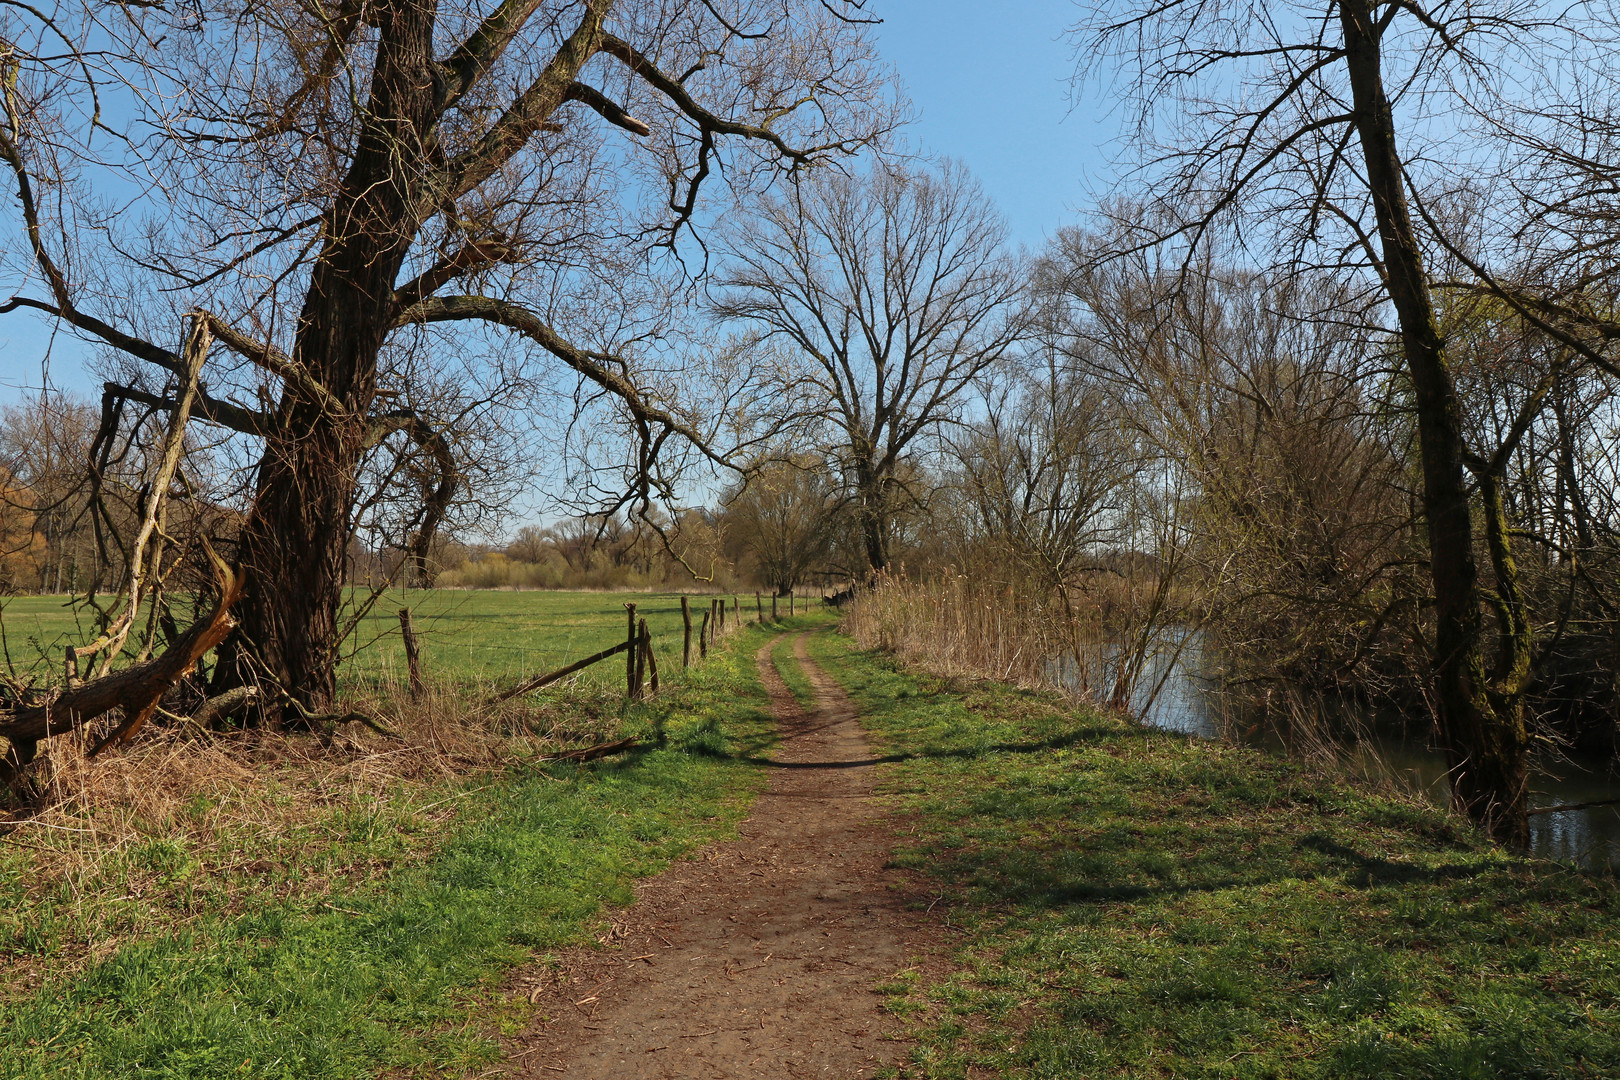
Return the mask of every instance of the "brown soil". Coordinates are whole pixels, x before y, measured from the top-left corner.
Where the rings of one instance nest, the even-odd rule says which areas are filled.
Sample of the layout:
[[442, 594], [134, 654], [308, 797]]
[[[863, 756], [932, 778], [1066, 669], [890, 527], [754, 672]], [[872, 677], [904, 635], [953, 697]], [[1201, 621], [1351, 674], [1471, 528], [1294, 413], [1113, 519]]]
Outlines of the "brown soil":
[[877, 987], [906, 969], [935, 969], [942, 963], [941, 936], [914, 881], [886, 866], [893, 833], [871, 797], [875, 764], [850, 700], [807, 656], [802, 633], [793, 641], [796, 655], [817, 691], [814, 711], [800, 710], [772, 666], [769, 643], [756, 656], [781, 729], [770, 782], [735, 841], [717, 845], [640, 884], [635, 905], [616, 913], [607, 947], [573, 949], [562, 955], [561, 977], [530, 972], [542, 1018], [510, 1048], [516, 1076], [577, 1078], [866, 1077], [904, 1055], [910, 1044]]

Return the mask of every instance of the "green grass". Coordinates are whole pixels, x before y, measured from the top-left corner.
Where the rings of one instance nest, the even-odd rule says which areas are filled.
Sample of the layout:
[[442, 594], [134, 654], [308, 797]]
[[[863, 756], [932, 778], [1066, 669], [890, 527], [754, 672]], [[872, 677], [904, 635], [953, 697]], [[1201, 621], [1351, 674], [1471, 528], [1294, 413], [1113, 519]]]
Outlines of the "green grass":
[[[814, 689], [794, 655], [793, 635], [785, 634], [774, 643], [771, 654], [773, 665], [797, 703], [806, 710], [814, 707], [815, 700]], [[791, 619], [782, 619], [778, 625], [785, 630], [798, 630], [809, 626], [820, 625], [822, 621], [804, 615]]]
[[908, 821], [897, 863], [931, 877], [951, 923], [962, 930], [962, 973], [935, 987], [900, 988], [929, 1015], [907, 1075], [1055, 1077], [1382, 1077], [1443, 1078], [1620, 1076], [1620, 896], [1613, 881], [1500, 853], [1438, 810], [1362, 789], [1262, 754], [1142, 729], [1038, 695], [986, 683], [962, 688], [907, 673], [831, 634], [816, 634], [812, 651], [855, 698], [876, 738], [908, 759], [888, 768], [886, 799]]
[[[765, 630], [735, 635], [665, 697], [627, 710], [622, 729], [649, 741], [643, 749], [590, 765], [516, 763], [497, 776], [444, 784], [436, 814], [418, 789], [407, 799], [336, 806], [313, 826], [321, 842], [224, 873], [203, 873], [198, 853], [165, 836], [113, 853], [79, 877], [40, 887], [10, 844], [0, 869], [0, 962], [13, 973], [35, 972], [0, 996], [0, 1077], [271, 1077], [304, 1080], [389, 1074], [454, 1076], [482, 1070], [499, 1057], [498, 1035], [523, 1023], [531, 1009], [523, 995], [501, 998], [501, 979], [512, 966], [588, 937], [604, 905], [630, 902], [630, 881], [699, 846], [732, 834], [764, 776], [746, 761], [770, 743], [769, 705], [752, 660]], [[161, 933], [129, 933], [109, 956], [84, 948], [85, 904], [127, 904], [137, 925], [145, 914]], [[569, 647], [590, 648], [583, 621], [591, 600]]]
[[[391, 590], [377, 600], [346, 645], [339, 681], [349, 690], [405, 681], [405, 665], [398, 618], [399, 608], [409, 606], [422, 644], [424, 668], [430, 680], [463, 688], [501, 684], [550, 671], [623, 640], [627, 629], [625, 603], [637, 603], [638, 617], [647, 618], [661, 672], [680, 668], [683, 629], [679, 593], [640, 593], [463, 590]], [[24, 596], [5, 599], [0, 607], [8, 650], [19, 671], [59, 677], [63, 645], [84, 643], [94, 638], [93, 617], [61, 596]], [[623, 667], [604, 662], [587, 670], [581, 679], [588, 683], [623, 682]], [[697, 654], [696, 636], [711, 597], [692, 596], [693, 656]], [[752, 600], [743, 606], [745, 619], [752, 619]], [[186, 622], [184, 605], [176, 616]], [[357, 602], [370, 594], [355, 592]]]
[[95, 639], [94, 612], [72, 606], [69, 597], [56, 595], [29, 595], [3, 598], [0, 602], [0, 627], [4, 632], [4, 655], [0, 657], [23, 676], [34, 674], [41, 678], [48, 673], [60, 678], [63, 649], [68, 644], [83, 644]]
[[[341, 676], [350, 683], [402, 680], [404, 669], [403, 648], [399, 634], [398, 608], [409, 605], [421, 637], [424, 667], [435, 677], [464, 685], [505, 683], [552, 670], [623, 640], [627, 629], [625, 603], [637, 603], [637, 616], [647, 620], [662, 675], [680, 670], [683, 632], [679, 593], [649, 594], [529, 591], [413, 590], [406, 593], [392, 592], [377, 603], [354, 637], [355, 656], [344, 665]], [[589, 668], [581, 678], [588, 683], [623, 683], [623, 664], [609, 661]], [[711, 597], [691, 597], [694, 661], [698, 655], [697, 634]]]

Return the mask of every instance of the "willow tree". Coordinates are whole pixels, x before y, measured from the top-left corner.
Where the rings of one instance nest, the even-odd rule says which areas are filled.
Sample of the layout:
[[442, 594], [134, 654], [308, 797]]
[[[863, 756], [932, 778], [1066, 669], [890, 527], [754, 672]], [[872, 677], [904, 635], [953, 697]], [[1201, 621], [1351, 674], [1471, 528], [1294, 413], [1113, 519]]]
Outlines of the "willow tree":
[[835, 480], [826, 471], [824, 462], [811, 455], [788, 455], [752, 470], [724, 499], [725, 515], [723, 521], [728, 540], [735, 542], [751, 557], [758, 580], [770, 586], [778, 596], [788, 596], [810, 574], [824, 568], [831, 554], [841, 508]]
[[218, 345], [198, 392], [194, 417], [258, 449], [236, 553], [249, 585], [221, 669], [228, 679], [264, 680], [308, 709], [333, 698], [345, 556], [369, 454], [388, 441], [410, 448], [422, 498], [405, 545], [422, 554], [460, 485], [459, 464], [431, 398], [457, 390], [469, 352], [503, 364], [513, 342], [620, 403], [645, 463], [672, 439], [706, 440], [706, 423], [639, 378], [641, 357], [667, 324], [671, 286], [681, 287], [685, 234], [714, 211], [703, 195], [718, 172], [743, 189], [869, 143], [891, 123], [886, 76], [875, 64], [859, 3], [815, 0], [501, 0], [484, 5], [436, 0], [274, 0], [266, 4], [66, 6], [48, 21], [17, 5], [3, 29], [4, 103], [0, 153], [15, 178], [19, 215], [7, 262], [17, 293], [4, 310], [37, 309], [116, 355], [108, 400], [171, 411], [179, 392], [181, 315], [197, 312]]
[[1198, 245], [1224, 227], [1237, 230], [1258, 262], [1291, 270], [1328, 269], [1362, 292], [1366, 333], [1385, 339], [1408, 395], [1418, 451], [1419, 497], [1428, 550], [1430, 694], [1456, 806], [1500, 839], [1524, 840], [1531, 742], [1523, 709], [1537, 647], [1516, 561], [1516, 530], [1503, 496], [1503, 476], [1520, 441], [1577, 357], [1569, 353], [1529, 376], [1526, 393], [1505, 403], [1513, 418], [1488, 441], [1470, 440], [1469, 402], [1458, 392], [1461, 358], [1451, 344], [1442, 287], [1511, 263], [1525, 220], [1512, 220], [1518, 192], [1537, 188], [1541, 177], [1516, 148], [1537, 124], [1542, 96], [1602, 59], [1613, 42], [1600, 15], [1577, 6], [1560, 12], [1510, 0], [1486, 4], [1420, 0], [1271, 3], [1247, 0], [1188, 6], [1169, 0], [1101, 4], [1079, 29], [1088, 57], [1120, 63], [1142, 154], [1130, 191], [1150, 193], [1152, 223], [1139, 242]]

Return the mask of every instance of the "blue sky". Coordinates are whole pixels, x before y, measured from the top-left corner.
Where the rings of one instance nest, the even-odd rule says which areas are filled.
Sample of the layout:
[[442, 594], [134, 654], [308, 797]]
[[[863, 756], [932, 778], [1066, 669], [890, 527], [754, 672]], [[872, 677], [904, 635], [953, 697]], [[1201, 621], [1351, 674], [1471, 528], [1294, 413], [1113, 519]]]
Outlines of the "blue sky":
[[912, 135], [926, 150], [962, 159], [975, 172], [1009, 220], [1014, 240], [1035, 248], [1058, 226], [1073, 222], [1110, 175], [1109, 152], [1117, 121], [1098, 100], [1094, 89], [1071, 111], [1069, 81], [1074, 69], [1073, 49], [1063, 32], [1078, 19], [1079, 9], [1071, 0], [873, 0], [869, 5], [884, 22], [878, 30], [884, 56], [897, 68], [921, 114]]
[[[901, 76], [920, 115], [910, 138], [925, 151], [960, 158], [975, 172], [1008, 219], [1014, 241], [1035, 248], [1060, 225], [1077, 220], [1092, 192], [1107, 182], [1112, 119], [1094, 100], [1070, 108], [1069, 79], [1074, 67], [1072, 47], [1062, 34], [1079, 13], [1072, 0], [869, 0], [869, 10], [885, 21], [877, 30], [884, 55]], [[90, 349], [65, 332], [54, 332], [50, 321], [25, 312], [0, 316], [0, 403], [39, 386], [47, 365], [52, 385], [88, 396], [96, 391], [88, 366]]]

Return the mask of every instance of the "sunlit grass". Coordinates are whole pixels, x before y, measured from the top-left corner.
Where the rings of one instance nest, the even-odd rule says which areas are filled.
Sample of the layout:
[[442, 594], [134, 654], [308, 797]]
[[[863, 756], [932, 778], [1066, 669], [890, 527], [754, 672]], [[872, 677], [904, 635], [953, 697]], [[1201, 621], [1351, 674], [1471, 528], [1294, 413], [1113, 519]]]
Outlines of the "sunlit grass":
[[[661, 672], [680, 669], [683, 631], [679, 593], [652, 593], [391, 589], [372, 603], [345, 644], [339, 671], [340, 685], [351, 690], [403, 684], [406, 677], [398, 610], [409, 606], [422, 646], [427, 678], [462, 688], [483, 688], [550, 671], [623, 640], [628, 629], [625, 603], [636, 603], [638, 617], [648, 619]], [[0, 599], [0, 620], [12, 665], [22, 677], [60, 679], [63, 647], [92, 640], [95, 634], [93, 613], [61, 596], [22, 596]], [[623, 682], [623, 667], [605, 663], [587, 670], [581, 679], [588, 683]], [[693, 622], [692, 656], [698, 654], [697, 634], [711, 598], [707, 595], [690, 596]], [[189, 620], [189, 599], [177, 598], [176, 618], [184, 626]], [[350, 594], [352, 604], [365, 603], [370, 594], [356, 589]], [[743, 605], [744, 623], [754, 620], [752, 599]]]
[[[631, 880], [730, 832], [764, 778], [753, 759], [769, 744], [768, 703], [752, 659], [765, 631], [736, 635], [654, 701], [625, 707], [614, 686], [580, 686], [490, 713], [468, 710], [449, 687], [411, 716], [404, 746], [364, 732], [343, 734], [329, 746], [312, 736], [233, 735], [213, 743], [142, 740], [133, 752], [54, 779], [68, 800], [0, 839], [0, 1077], [329, 1077], [461, 1074], [495, 1060], [498, 1034], [529, 1014], [526, 996], [501, 997], [504, 971], [587, 934], [604, 905], [629, 901]], [[643, 743], [628, 754], [580, 766], [544, 760], [561, 745], [584, 745], [626, 734]], [[574, 608], [584, 626], [599, 594]]]
[[895, 860], [935, 879], [951, 924], [965, 929], [961, 974], [925, 992], [932, 1010], [910, 1076], [1121, 1077], [1587, 1077], [1620, 1075], [1620, 898], [1613, 881], [1503, 854], [1436, 809], [1367, 791], [1262, 754], [1144, 729], [1037, 694], [986, 683], [956, 686], [906, 673], [832, 635], [818, 634], [812, 651], [849, 690], [884, 749], [909, 756], [889, 769], [885, 797], [907, 823], [907, 841]]

